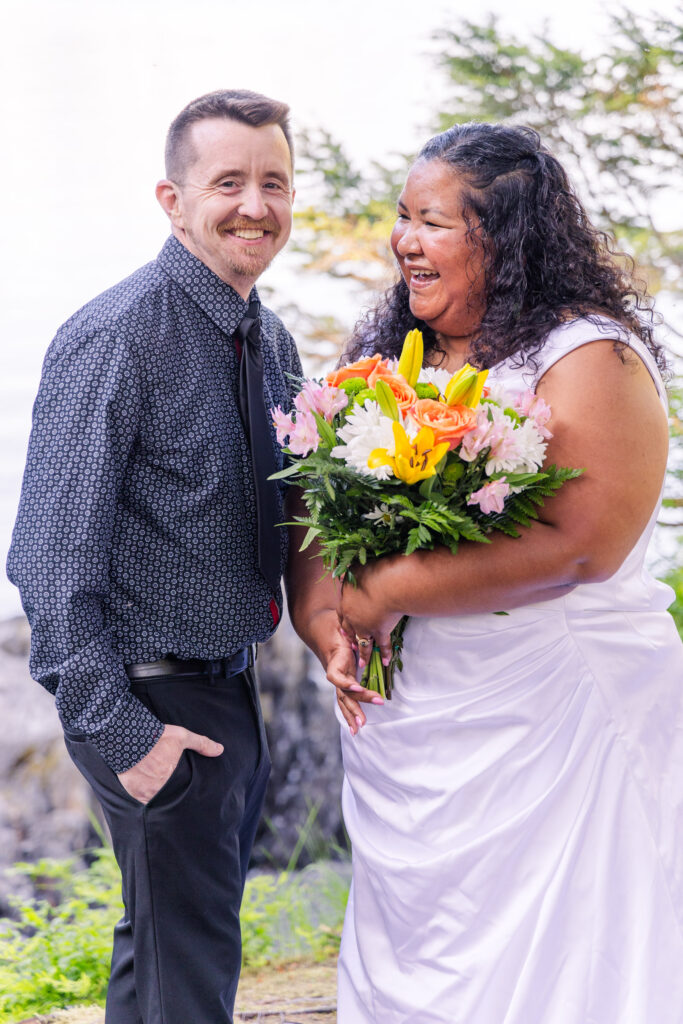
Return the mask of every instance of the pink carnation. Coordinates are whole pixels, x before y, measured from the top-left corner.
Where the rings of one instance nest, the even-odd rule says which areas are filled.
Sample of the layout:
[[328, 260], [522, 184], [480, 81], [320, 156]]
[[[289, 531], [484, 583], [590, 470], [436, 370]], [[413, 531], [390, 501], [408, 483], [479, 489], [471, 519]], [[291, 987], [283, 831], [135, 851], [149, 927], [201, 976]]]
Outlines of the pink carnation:
[[317, 450], [319, 442], [319, 436], [317, 426], [314, 417], [310, 412], [298, 411], [293, 429], [290, 434], [288, 448], [294, 454], [304, 456], [308, 455], [311, 451]]
[[478, 504], [481, 510], [484, 514], [499, 513], [503, 512], [505, 499], [509, 493], [510, 488], [507, 482], [502, 479], [487, 482], [477, 491], [472, 493], [467, 503], [469, 505]]
[[515, 396], [514, 409], [521, 415], [533, 419], [540, 434], [547, 439], [552, 437], [552, 433], [547, 429], [545, 425], [549, 420], [551, 416], [551, 410], [547, 403], [541, 398], [535, 394], [536, 393], [529, 389]]
[[312, 380], [307, 380], [295, 400], [295, 406], [299, 412], [316, 412], [329, 422], [331, 422], [335, 414], [345, 408], [348, 403], [348, 396], [344, 390], [324, 384], [319, 384]]
[[271, 412], [272, 420], [276, 430], [278, 444], [284, 445], [288, 436], [294, 429], [294, 421], [292, 415], [288, 415], [284, 413], [280, 406], [276, 406]]

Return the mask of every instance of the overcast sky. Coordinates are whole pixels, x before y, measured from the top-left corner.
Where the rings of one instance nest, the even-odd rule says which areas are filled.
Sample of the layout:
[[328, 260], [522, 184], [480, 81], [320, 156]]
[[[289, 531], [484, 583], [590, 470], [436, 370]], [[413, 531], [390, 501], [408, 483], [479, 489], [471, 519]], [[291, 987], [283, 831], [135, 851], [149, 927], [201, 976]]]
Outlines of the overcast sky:
[[[345, 144], [349, 155], [361, 162], [415, 149], [431, 132], [432, 118], [445, 91], [444, 79], [435, 66], [433, 31], [456, 23], [461, 14], [483, 19], [488, 11], [499, 11], [504, 25], [523, 35], [547, 30], [555, 42], [598, 53], [606, 34], [606, 9], [594, 0], [574, 0], [547, 14], [548, 0], [483, 0], [475, 12], [471, 3], [436, 0], [349, 0], [333, 5], [314, 0], [5, 0], [3, 7], [3, 53], [0, 65], [0, 127], [3, 155], [0, 165], [3, 241], [0, 259], [0, 442], [4, 451], [0, 475], [0, 556], [3, 562], [16, 502], [34, 392], [44, 351], [57, 326], [83, 303], [157, 254], [168, 228], [153, 195], [154, 184], [163, 174], [163, 142], [168, 123], [191, 98], [220, 87], [247, 87], [289, 102], [295, 128], [326, 126]], [[17, 606], [15, 594], [0, 579], [0, 615]], [[673, 13], [679, 0], [657, 0], [658, 13]], [[288, 279], [274, 270], [273, 284]], [[634, 0], [645, 12], [652, 5]]]

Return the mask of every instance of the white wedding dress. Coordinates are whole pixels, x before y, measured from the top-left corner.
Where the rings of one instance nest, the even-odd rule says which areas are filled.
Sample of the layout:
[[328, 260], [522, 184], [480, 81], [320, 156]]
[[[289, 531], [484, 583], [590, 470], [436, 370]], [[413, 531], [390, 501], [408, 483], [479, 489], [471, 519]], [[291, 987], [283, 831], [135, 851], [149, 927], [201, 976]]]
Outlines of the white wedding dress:
[[[342, 808], [353, 849], [353, 880], [339, 959], [338, 1024], [683, 1024], [683, 647], [667, 609], [674, 595], [644, 570], [644, 555], [659, 509], [619, 570], [605, 583], [581, 585], [565, 597], [516, 609], [505, 616], [482, 614], [410, 620], [392, 701], [381, 707], [365, 705], [368, 721], [356, 737], [341, 729], [345, 771]], [[491, 377], [511, 388], [531, 387], [559, 357], [599, 336], [614, 337], [619, 328], [577, 320], [551, 332], [534, 374], [502, 363]], [[628, 342], [648, 366], [664, 401], [661, 379], [645, 346], [632, 336]]]

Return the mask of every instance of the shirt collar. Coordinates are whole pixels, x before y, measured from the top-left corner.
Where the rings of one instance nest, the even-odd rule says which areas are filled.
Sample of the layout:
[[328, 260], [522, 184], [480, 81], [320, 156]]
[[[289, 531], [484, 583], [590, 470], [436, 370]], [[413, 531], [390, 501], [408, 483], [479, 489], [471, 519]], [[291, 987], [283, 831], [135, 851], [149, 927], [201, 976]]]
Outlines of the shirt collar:
[[[232, 336], [240, 322], [246, 314], [248, 305], [234, 289], [220, 278], [207, 266], [184, 246], [175, 236], [171, 235], [165, 243], [157, 259], [159, 265], [207, 315], [220, 330]], [[258, 294], [254, 286], [249, 296], [249, 300], [258, 299]]]

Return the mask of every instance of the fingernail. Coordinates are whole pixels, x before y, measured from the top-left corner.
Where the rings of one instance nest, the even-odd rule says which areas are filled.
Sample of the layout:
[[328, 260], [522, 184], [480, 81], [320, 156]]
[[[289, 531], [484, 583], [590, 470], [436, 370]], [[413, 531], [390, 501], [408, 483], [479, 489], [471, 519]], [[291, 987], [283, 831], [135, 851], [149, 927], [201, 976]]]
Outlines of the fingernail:
[[363, 723], [360, 717], [361, 716], [356, 716], [355, 720], [357, 724], [359, 729], [362, 728]]
[[349, 729], [351, 733], [352, 736], [355, 736], [355, 731], [352, 725], [349, 725]]
[[382, 664], [386, 667], [389, 665], [390, 661], [390, 657], [386, 656], [382, 658]]
[[376, 697], [371, 698], [371, 703], [375, 704], [382, 705], [384, 704], [384, 700], [380, 696], [376, 696]]
[[364, 692], [364, 687], [357, 683], [350, 685], [348, 689], [355, 692]]

